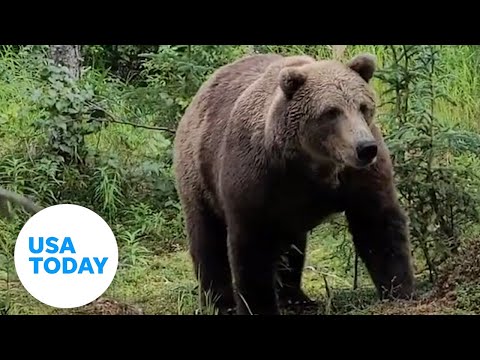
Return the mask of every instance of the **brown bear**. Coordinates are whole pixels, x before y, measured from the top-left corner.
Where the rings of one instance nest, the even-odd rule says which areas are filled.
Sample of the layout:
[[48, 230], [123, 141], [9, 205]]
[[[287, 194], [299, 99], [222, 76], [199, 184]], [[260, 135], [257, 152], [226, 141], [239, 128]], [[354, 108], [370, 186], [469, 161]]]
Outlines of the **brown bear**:
[[[281, 303], [293, 301], [310, 301], [301, 288], [301, 280], [305, 257], [307, 233], [333, 213], [345, 213], [356, 249], [365, 264], [381, 298], [408, 298], [414, 294], [414, 282], [406, 215], [398, 203], [389, 152], [374, 121], [376, 98], [370, 83], [376, 68], [375, 58], [368, 54], [358, 55], [346, 64], [331, 60], [316, 60], [307, 56], [283, 56], [275, 54], [263, 54], [246, 57], [221, 67], [202, 85], [179, 123], [174, 146], [174, 165], [177, 188], [185, 216], [191, 255], [202, 292], [211, 296], [220, 310], [235, 306], [238, 314], [280, 314]], [[283, 258], [287, 259], [287, 267], [280, 263]]]

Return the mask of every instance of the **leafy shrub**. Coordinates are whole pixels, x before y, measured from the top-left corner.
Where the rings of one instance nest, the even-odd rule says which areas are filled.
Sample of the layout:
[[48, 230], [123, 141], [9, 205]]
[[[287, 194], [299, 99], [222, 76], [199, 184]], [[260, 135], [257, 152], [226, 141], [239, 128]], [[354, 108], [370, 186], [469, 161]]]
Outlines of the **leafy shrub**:
[[435, 46], [387, 46], [391, 55], [382, 71], [377, 76], [387, 85], [383, 95], [386, 100], [385, 105], [389, 107], [383, 117], [388, 129], [387, 142], [392, 152], [401, 196], [410, 216], [412, 236], [415, 246], [421, 250], [430, 273], [431, 280], [435, 279], [436, 267], [452, 252], [456, 252], [460, 243], [461, 231], [479, 220], [478, 203], [478, 189], [480, 185], [478, 174], [474, 165], [477, 161], [472, 155], [478, 155], [480, 147], [480, 137], [475, 133], [457, 130], [450, 125], [448, 119], [440, 119], [436, 110], [437, 100], [444, 99], [450, 100], [443, 85], [448, 74], [438, 65], [442, 49]]

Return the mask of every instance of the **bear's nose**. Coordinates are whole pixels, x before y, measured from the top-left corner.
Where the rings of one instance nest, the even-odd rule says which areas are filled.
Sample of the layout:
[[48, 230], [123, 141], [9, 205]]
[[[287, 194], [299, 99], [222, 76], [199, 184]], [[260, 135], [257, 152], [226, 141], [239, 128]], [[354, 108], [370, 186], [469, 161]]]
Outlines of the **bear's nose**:
[[358, 144], [356, 149], [357, 153], [357, 156], [360, 161], [364, 163], [369, 163], [377, 156], [378, 148], [376, 142], [372, 141], [365, 141]]

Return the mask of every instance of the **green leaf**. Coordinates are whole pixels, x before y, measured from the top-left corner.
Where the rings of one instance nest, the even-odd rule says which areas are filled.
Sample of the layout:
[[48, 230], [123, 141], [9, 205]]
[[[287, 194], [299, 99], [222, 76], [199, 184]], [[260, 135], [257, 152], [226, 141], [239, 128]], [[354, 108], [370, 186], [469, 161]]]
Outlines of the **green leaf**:
[[34, 89], [32, 93], [32, 97], [31, 97], [34, 102], [37, 102], [40, 98], [42, 95], [42, 90], [38, 89]]

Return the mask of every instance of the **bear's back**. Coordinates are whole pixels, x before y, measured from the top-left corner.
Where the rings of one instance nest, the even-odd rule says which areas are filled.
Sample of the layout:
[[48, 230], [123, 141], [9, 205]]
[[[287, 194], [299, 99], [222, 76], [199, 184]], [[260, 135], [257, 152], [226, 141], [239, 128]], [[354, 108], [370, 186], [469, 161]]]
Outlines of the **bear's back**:
[[[247, 88], [264, 74], [265, 70], [273, 63], [283, 58], [282, 56], [273, 54], [261, 54], [246, 57], [226, 65], [216, 70], [206, 82], [199, 89], [178, 125], [175, 138], [174, 153], [175, 168], [179, 193], [192, 192], [199, 193], [215, 207], [220, 206], [216, 201], [216, 180], [220, 155], [219, 151], [230, 116], [236, 101]], [[192, 194], [186, 194], [189, 198]]]
[[215, 126], [209, 126], [210, 130], [214, 130], [224, 122], [228, 121], [230, 114], [235, 102], [242, 93], [265, 72], [266, 68], [274, 62], [283, 58], [279, 55], [253, 55], [236, 61], [226, 65], [216, 70], [204, 84], [199, 89], [185, 113], [179, 124], [179, 130], [188, 130], [202, 123], [208, 124], [215, 123]]

